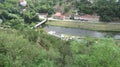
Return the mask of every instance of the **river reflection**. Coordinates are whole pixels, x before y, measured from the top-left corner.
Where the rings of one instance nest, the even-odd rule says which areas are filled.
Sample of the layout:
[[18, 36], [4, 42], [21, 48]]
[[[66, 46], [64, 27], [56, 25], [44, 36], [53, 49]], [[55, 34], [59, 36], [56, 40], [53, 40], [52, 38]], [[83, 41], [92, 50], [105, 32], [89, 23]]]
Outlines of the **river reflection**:
[[[101, 37], [105, 37], [106, 35], [109, 36], [111, 36], [112, 33], [112, 37], [116, 39], [120, 39], [120, 33], [114, 33], [114, 34], [111, 32], [102, 32], [94, 31], [86, 30], [78, 28], [68, 28], [64, 27], [50, 26], [46, 26], [45, 25], [44, 30], [49, 31], [54, 31], [58, 34], [66, 34], [76, 36], [85, 36], [96, 37], [100, 38]], [[109, 35], [109, 34], [110, 34], [111, 35]]]

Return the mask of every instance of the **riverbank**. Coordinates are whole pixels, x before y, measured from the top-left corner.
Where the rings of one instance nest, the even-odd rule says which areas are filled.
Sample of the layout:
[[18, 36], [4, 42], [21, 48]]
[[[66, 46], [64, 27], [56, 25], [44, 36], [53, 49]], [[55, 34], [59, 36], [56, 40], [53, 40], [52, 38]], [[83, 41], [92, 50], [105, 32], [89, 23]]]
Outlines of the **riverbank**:
[[45, 24], [49, 25], [58, 26], [69, 27], [78, 28], [91, 30], [100, 31], [109, 31], [107, 32], [111, 31], [116, 32], [120, 32], [120, 24], [116, 23], [118, 24], [113, 23], [115, 24], [109, 23], [98, 23], [86, 22], [74, 21], [70, 21], [56, 20], [50, 20]]

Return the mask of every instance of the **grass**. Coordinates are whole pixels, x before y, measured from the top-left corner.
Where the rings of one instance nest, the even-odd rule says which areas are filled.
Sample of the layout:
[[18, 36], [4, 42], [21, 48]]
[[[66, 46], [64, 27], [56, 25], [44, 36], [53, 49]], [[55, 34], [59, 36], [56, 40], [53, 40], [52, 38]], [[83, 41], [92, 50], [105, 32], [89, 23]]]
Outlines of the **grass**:
[[116, 44], [120, 46], [120, 38], [119, 40], [115, 40], [115, 42], [118, 43]]
[[79, 28], [91, 30], [102, 31], [107, 31], [120, 32], [120, 24], [116, 24], [104, 23], [93, 23], [85, 22], [71, 21], [62, 21], [58, 20], [60, 21], [55, 20], [53, 21], [49, 21], [45, 24], [50, 25], [59, 26], [68, 27]]

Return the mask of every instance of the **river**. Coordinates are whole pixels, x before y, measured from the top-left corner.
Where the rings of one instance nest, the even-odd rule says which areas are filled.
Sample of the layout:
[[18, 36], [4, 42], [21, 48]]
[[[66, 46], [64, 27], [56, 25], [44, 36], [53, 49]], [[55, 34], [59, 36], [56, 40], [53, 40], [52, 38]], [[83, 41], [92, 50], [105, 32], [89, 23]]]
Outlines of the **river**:
[[64, 27], [52, 26], [46, 26], [45, 25], [44, 30], [49, 31], [54, 31], [58, 34], [64, 34], [76, 36], [83, 36], [81, 37], [85, 36], [96, 37], [100, 38], [105, 37], [113, 37], [115, 39], [120, 39], [120, 33], [108, 32], [104, 32], [96, 31], [86, 30], [78, 28], [68, 28]]

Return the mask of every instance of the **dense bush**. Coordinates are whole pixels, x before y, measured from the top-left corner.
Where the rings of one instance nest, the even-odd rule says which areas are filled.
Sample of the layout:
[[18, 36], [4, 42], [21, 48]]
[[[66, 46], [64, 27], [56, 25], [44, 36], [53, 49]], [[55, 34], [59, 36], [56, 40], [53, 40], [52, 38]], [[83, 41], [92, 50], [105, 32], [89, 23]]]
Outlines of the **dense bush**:
[[78, 2], [76, 4], [77, 9], [80, 15], [80, 13], [83, 13], [90, 14], [94, 14], [94, 13], [99, 15], [100, 17], [100, 21], [108, 21], [106, 22], [115, 21], [120, 21], [120, 16], [119, 18], [120, 11], [119, 13], [120, 7], [119, 9], [120, 3], [119, 5], [120, 1], [116, 2], [116, 0], [93, 0], [93, 3], [92, 3], [87, 0], [78, 0]]
[[[10, 20], [14, 20], [15, 19], [16, 20], [17, 18], [18, 21], [20, 25], [22, 22], [19, 22], [20, 21], [22, 20], [20, 19], [24, 19], [23, 22], [25, 23], [29, 23], [29, 24], [33, 22], [38, 22], [42, 20], [39, 20], [38, 14], [35, 14], [39, 12], [38, 8], [39, 10], [40, 8], [39, 4], [37, 7], [35, 4], [31, 3], [31, 1], [26, 1], [28, 2], [27, 6], [23, 8], [23, 7], [19, 5], [19, 1], [15, 0], [5, 0], [5, 2], [4, 3], [0, 3], [0, 18], [3, 19], [4, 22], [9, 22]], [[40, 2], [36, 2], [37, 4]], [[33, 7], [30, 6], [33, 5]]]
[[98, 40], [90, 38], [90, 39], [89, 41], [89, 37], [87, 40], [83, 40], [79, 42], [77, 41], [75, 41], [71, 42], [71, 47], [73, 58], [73, 67], [85, 67], [89, 66], [90, 67], [118, 67], [120, 66], [119, 61], [120, 63], [120, 57], [119, 59], [120, 55], [120, 48], [119, 50], [120, 46], [119, 48], [112, 39], [106, 39], [108, 38], [104, 39], [96, 39]]
[[85, 39], [77, 40], [63, 41], [58, 38], [48, 35], [42, 32], [43, 33], [37, 33], [36, 31], [30, 30], [29, 29], [24, 32], [13, 30], [9, 29], [5, 31], [1, 30], [0, 31], [0, 67], [38, 67], [88, 67], [86, 66], [93, 67], [119, 67], [120, 65], [120, 47], [116, 45], [113, 39], [109, 38], [103, 38], [99, 39], [95, 38], [89, 38], [89, 37]]
[[54, 49], [49, 49], [51, 50], [47, 51], [42, 47], [39, 45], [35, 45], [37, 44], [33, 43], [26, 38], [25, 39], [23, 35], [20, 35], [18, 36], [17, 32], [12, 32], [9, 30], [7, 31], [0, 31], [0, 60], [1, 58], [0, 62], [0, 66], [3, 67], [17, 67], [15, 66], [20, 67], [45, 67], [47, 66], [52, 67], [56, 67], [54, 63], [56, 61], [51, 60], [53, 57], [53, 59], [57, 58], [57, 54], [60, 54], [55, 52], [57, 51], [54, 51]]

